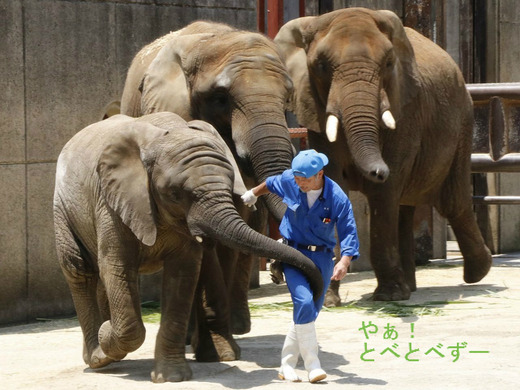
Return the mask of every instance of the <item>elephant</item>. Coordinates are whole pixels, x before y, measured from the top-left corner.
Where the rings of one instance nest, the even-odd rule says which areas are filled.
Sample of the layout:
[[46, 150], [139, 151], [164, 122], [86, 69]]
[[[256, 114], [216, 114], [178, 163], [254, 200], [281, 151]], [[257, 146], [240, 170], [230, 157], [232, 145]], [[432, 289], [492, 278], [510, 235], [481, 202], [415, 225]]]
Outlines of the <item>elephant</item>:
[[[135, 118], [123, 115], [116, 115], [86, 127], [73, 136], [63, 148], [58, 158], [53, 206], [57, 255], [59, 263], [70, 289], [84, 338], [83, 359], [91, 368], [99, 368], [124, 358], [126, 354], [137, 349], [144, 342], [145, 330], [140, 312], [138, 275], [163, 270], [160, 326], [155, 346], [155, 366], [151, 379], [156, 382], [189, 380], [192, 374], [185, 358], [185, 341], [188, 322], [199, 278], [208, 280], [207, 286], [224, 286], [215, 251], [215, 243], [219, 242], [242, 251], [273, 257], [298, 267], [307, 275], [317, 297], [323, 289], [320, 273], [311, 260], [292, 249], [251, 229], [240, 217], [233, 203], [232, 192], [242, 193], [245, 187], [229, 149], [214, 128], [206, 122], [196, 120], [187, 122], [174, 113], [162, 112]], [[240, 349], [233, 339], [228, 322], [218, 321], [224, 317], [217, 315], [211, 329], [216, 348], [222, 360], [239, 359]], [[212, 300], [222, 300], [213, 304], [215, 310], [229, 310], [226, 291], [209, 291]]]
[[[232, 151], [248, 189], [264, 181], [266, 177], [280, 173], [289, 168], [294, 154], [285, 116], [285, 103], [292, 88], [292, 83], [277, 47], [271, 40], [259, 33], [239, 30], [225, 24], [203, 21], [197, 21], [179, 30], [172, 32], [143, 47], [135, 56], [128, 71], [121, 99], [121, 113], [134, 117], [159, 111], [168, 111], [176, 113], [186, 120], [199, 119], [212, 124], [222, 136]], [[249, 333], [251, 323], [247, 300], [253, 259], [250, 255], [238, 262], [239, 254], [219, 245], [219, 257], [232, 301], [231, 320], [234, 335]], [[239, 198], [235, 198], [236, 207], [249, 225], [259, 232], [266, 232], [267, 222], [267, 208], [274, 219], [280, 221], [285, 211], [286, 207], [276, 195], [271, 194], [265, 199], [265, 205], [261, 202], [257, 204], [258, 210], [254, 213], [242, 204]], [[198, 335], [202, 341], [206, 336]], [[204, 360], [213, 360], [210, 356]]]
[[[239, 30], [225, 24], [203, 21], [197, 21], [180, 30], [167, 34], [141, 49], [134, 58], [128, 71], [121, 99], [121, 113], [135, 117], [159, 111], [168, 111], [176, 113], [186, 120], [199, 119], [212, 124], [222, 136], [232, 151], [246, 180], [263, 181], [266, 177], [280, 173], [289, 167], [294, 153], [285, 117], [285, 102], [292, 87], [292, 82], [277, 47], [271, 40], [259, 33]], [[268, 196], [266, 202], [271, 213], [280, 220], [286, 207], [278, 196]]]
[[288, 102], [288, 110], [294, 112], [301, 126], [309, 128], [309, 145], [331, 156], [326, 172], [346, 190], [359, 191], [366, 196], [370, 210], [370, 261], [378, 282], [372, 296], [374, 300], [407, 300], [416, 289], [413, 225], [415, 207], [422, 204], [433, 205], [451, 224], [464, 259], [464, 282], [477, 283], [488, 273], [492, 263], [491, 251], [485, 245], [472, 211], [470, 158], [472, 145], [473, 117], [472, 101], [458, 66], [444, 50], [412, 29], [404, 27], [398, 16], [390, 11], [348, 7], [315, 17], [304, 17], [291, 20], [280, 29], [274, 40], [282, 51], [295, 88]]

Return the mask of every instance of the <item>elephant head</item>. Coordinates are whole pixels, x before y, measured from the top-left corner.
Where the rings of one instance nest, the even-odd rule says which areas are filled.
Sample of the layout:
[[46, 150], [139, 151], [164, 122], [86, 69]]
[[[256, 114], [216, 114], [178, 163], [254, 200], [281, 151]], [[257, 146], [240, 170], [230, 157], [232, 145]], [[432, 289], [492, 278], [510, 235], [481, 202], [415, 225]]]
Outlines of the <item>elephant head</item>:
[[277, 259], [300, 268], [308, 277], [317, 298], [323, 289], [320, 273], [312, 261], [297, 251], [254, 231], [241, 218], [235, 208], [231, 195], [233, 191], [242, 194], [245, 187], [229, 149], [215, 129], [206, 122], [195, 120], [187, 123], [176, 114], [163, 112], [148, 115], [135, 119], [119, 115], [106, 120], [118, 125], [122, 122], [127, 129], [108, 142], [100, 156], [97, 169], [100, 180], [101, 192], [109, 205], [142, 243], [151, 247], [164, 245], [164, 234], [177, 234], [181, 232], [196, 239], [199, 243], [218, 241], [230, 247], [244, 252]]
[[373, 182], [383, 182], [388, 178], [389, 169], [382, 157], [381, 140], [387, 131], [398, 131], [402, 108], [412, 101], [418, 92], [418, 73], [413, 50], [400, 20], [392, 11], [376, 11], [360, 8], [350, 8], [336, 11], [316, 17], [303, 17], [289, 22], [282, 27], [275, 40], [286, 56], [286, 62], [295, 86], [288, 108], [295, 112], [302, 126], [326, 134], [330, 142], [336, 142], [338, 129], [342, 130], [353, 163], [364, 177]]
[[[199, 119], [212, 124], [222, 136], [232, 151], [243, 174], [258, 183], [290, 167], [293, 151], [285, 118], [285, 102], [293, 86], [276, 45], [261, 34], [238, 30], [223, 24], [199, 21], [159, 39], [142, 49], [135, 57], [129, 70], [122, 98], [121, 113], [136, 116], [167, 110], [176, 113], [186, 120]], [[280, 220], [286, 208], [278, 197], [270, 195], [266, 199], [269, 211]]]

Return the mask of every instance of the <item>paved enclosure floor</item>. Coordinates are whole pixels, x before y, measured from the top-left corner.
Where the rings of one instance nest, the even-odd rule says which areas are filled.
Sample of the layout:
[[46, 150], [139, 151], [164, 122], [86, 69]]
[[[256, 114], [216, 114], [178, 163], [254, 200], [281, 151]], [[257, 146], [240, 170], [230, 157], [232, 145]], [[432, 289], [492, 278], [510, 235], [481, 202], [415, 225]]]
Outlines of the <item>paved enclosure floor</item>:
[[373, 272], [349, 273], [341, 286], [342, 307], [323, 310], [317, 322], [321, 362], [328, 375], [326, 382], [312, 385], [306, 381], [306, 375], [300, 362], [299, 373], [305, 380], [294, 385], [277, 379], [281, 347], [291, 315], [286, 285], [276, 285], [271, 282], [267, 271], [261, 271], [261, 287], [250, 292], [250, 302], [253, 316], [251, 333], [236, 338], [242, 349], [242, 360], [223, 363], [197, 363], [188, 349], [187, 354], [193, 373], [193, 380], [181, 383], [154, 384], [149, 380], [153, 365], [153, 351], [157, 324], [147, 324], [147, 336], [144, 345], [121, 361], [96, 372], [86, 367], [82, 360], [82, 335], [76, 319], [57, 320], [0, 328], [0, 383], [2, 389], [212, 389], [291, 389], [295, 388], [360, 389], [484, 389], [517, 390], [520, 383], [520, 253], [494, 256], [494, 265], [486, 278], [477, 284], [463, 284], [461, 261], [456, 255], [417, 269], [418, 289], [409, 301], [381, 304], [369, 300], [376, 285]]

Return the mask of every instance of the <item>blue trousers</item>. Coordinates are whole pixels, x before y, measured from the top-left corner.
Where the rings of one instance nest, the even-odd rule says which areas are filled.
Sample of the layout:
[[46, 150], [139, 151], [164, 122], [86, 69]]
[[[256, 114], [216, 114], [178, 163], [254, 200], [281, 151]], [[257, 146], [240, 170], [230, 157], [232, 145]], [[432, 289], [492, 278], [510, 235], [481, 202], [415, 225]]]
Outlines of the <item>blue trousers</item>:
[[305, 250], [300, 250], [301, 253], [308, 257], [316, 264], [322, 275], [324, 288], [321, 297], [316, 301], [313, 300], [313, 293], [309, 283], [305, 275], [297, 268], [288, 264], [282, 263], [284, 273], [286, 281], [291, 297], [293, 304], [293, 320], [295, 324], [305, 324], [315, 321], [323, 305], [326, 292], [330, 283], [330, 279], [332, 276], [334, 267], [333, 252], [313, 252]]

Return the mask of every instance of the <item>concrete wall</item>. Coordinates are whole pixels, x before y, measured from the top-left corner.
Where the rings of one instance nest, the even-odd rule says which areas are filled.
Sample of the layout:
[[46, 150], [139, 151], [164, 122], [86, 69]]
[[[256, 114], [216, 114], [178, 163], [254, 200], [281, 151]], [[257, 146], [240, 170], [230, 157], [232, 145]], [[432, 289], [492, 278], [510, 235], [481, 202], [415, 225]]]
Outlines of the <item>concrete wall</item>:
[[52, 214], [52, 200], [56, 159], [63, 146], [70, 137], [84, 127], [103, 118], [109, 104], [120, 99], [127, 69], [135, 53], [144, 45], [164, 34], [182, 27], [194, 20], [206, 19], [224, 22], [245, 29], [256, 30], [256, 0], [242, 0], [116, 0], [110, 1], [0, 0], [0, 117], [0, 202], [2, 209], [0, 216], [0, 324], [30, 320], [35, 318], [70, 314], [74, 312], [69, 292], [56, 260]]

